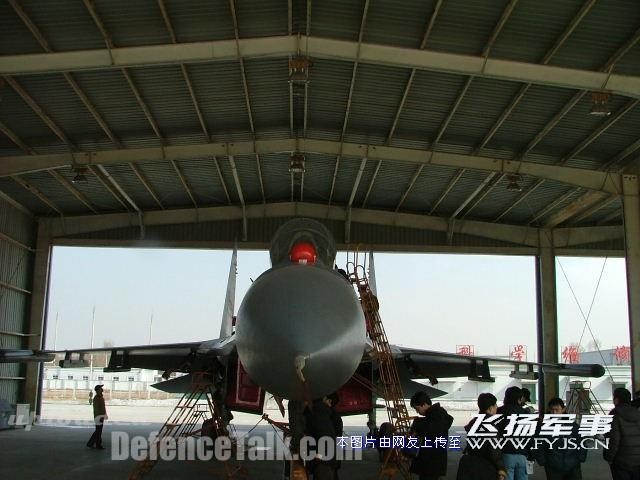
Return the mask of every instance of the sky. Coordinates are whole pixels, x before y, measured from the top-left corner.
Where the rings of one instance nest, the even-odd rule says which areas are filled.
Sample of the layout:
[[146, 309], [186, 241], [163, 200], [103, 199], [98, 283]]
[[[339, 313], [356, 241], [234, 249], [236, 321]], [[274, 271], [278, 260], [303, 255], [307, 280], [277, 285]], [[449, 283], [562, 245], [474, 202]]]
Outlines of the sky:
[[[91, 347], [92, 323], [95, 308], [94, 346], [101, 347], [106, 342], [124, 346], [154, 343], [164, 343], [207, 340], [218, 337], [231, 255], [229, 250], [153, 249], [72, 247], [54, 247], [47, 324], [46, 347], [61, 349]], [[511, 345], [527, 345], [527, 359], [536, 360], [536, 319], [534, 257], [449, 254], [378, 254], [374, 258], [381, 317], [391, 344], [455, 353], [458, 345], [473, 344], [476, 355], [507, 355]], [[592, 304], [589, 322], [594, 335], [604, 349], [629, 344], [625, 270], [623, 258], [573, 258], [561, 257], [557, 263], [559, 347], [580, 341], [585, 318]], [[238, 276], [236, 312], [250, 283], [269, 267], [268, 251], [240, 251], [238, 257]], [[581, 343], [588, 351], [592, 337], [587, 329]], [[344, 268], [347, 255], [338, 253], [337, 264]]]

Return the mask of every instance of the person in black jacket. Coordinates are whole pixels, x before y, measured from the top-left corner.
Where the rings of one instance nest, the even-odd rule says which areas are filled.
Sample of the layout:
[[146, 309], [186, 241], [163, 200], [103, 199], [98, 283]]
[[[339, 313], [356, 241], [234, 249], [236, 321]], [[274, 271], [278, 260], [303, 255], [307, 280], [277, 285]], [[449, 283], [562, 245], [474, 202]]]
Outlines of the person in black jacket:
[[[507, 443], [502, 450], [504, 462], [507, 474], [507, 480], [527, 480], [526, 464], [529, 451], [525, 449], [516, 448], [513, 444]], [[527, 414], [528, 412], [521, 407], [520, 400], [522, 397], [522, 392], [519, 387], [513, 386], [505, 390], [503, 405], [497, 409], [497, 413], [503, 415], [498, 427], [501, 436], [504, 436], [505, 429], [509, 422], [508, 417], [515, 414]]]
[[[560, 443], [551, 448], [545, 441], [539, 449], [535, 451], [536, 455], [536, 459], [541, 466], [544, 466], [547, 480], [582, 480], [581, 466], [586, 460], [587, 454], [587, 450], [583, 448], [560, 448]], [[548, 403], [548, 412], [552, 414], [562, 414], [566, 413], [565, 405], [562, 399], [556, 397], [551, 399]], [[578, 433], [579, 425], [574, 422], [572, 429], [571, 436], [575, 441], [579, 446], [581, 438]]]
[[445, 476], [447, 467], [447, 448], [442, 446], [436, 447], [436, 438], [444, 438], [448, 443], [448, 432], [453, 422], [453, 417], [447, 413], [445, 409], [441, 407], [439, 403], [433, 404], [428, 394], [424, 391], [418, 391], [411, 399], [411, 405], [421, 417], [414, 420], [411, 427], [411, 434], [418, 437], [420, 446], [430, 445], [430, 447], [420, 449], [417, 457], [412, 460], [410, 471], [419, 475], [419, 480], [436, 480], [441, 476]]
[[[341, 436], [343, 431], [343, 422], [341, 417], [335, 408], [339, 401], [338, 393], [334, 393], [314, 401], [311, 407], [306, 413], [306, 421], [307, 433], [315, 439], [317, 446], [323, 437], [329, 437], [334, 443], [334, 448], [337, 437]], [[330, 458], [323, 458], [317, 450], [316, 457], [313, 461], [309, 462], [309, 469], [313, 474], [315, 480], [337, 480], [340, 463], [334, 456]]]
[[613, 480], [640, 480], [640, 411], [631, 405], [631, 395], [629, 391], [623, 388], [618, 388], [614, 391], [613, 400], [615, 407], [612, 411], [613, 417], [612, 427], [609, 438], [609, 448], [604, 450], [604, 459], [610, 464]]
[[[491, 446], [490, 442], [483, 442], [482, 447], [478, 449], [471, 448], [468, 444], [465, 449], [461, 458], [457, 474], [457, 480], [505, 480], [507, 474], [504, 465], [502, 452], [498, 449]], [[490, 393], [483, 393], [479, 395], [477, 402], [480, 414], [485, 414], [489, 416], [495, 415], [497, 411], [497, 400], [495, 396]], [[478, 419], [474, 418], [464, 428], [468, 433]]]

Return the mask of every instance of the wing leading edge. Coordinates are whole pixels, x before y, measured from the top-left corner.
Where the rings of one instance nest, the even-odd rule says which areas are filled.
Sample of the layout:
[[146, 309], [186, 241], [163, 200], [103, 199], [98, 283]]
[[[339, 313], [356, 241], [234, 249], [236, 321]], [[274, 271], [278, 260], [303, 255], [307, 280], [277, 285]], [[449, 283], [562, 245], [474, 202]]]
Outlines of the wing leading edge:
[[394, 358], [400, 368], [407, 369], [411, 378], [433, 379], [455, 377], [467, 377], [471, 380], [491, 382], [495, 379], [491, 376], [490, 363], [499, 363], [514, 366], [511, 377], [535, 380], [539, 377], [540, 372], [577, 377], [601, 377], [606, 372], [601, 364], [553, 364], [533, 362], [523, 362], [501, 358], [469, 356], [440, 352], [399, 347], [393, 347]]

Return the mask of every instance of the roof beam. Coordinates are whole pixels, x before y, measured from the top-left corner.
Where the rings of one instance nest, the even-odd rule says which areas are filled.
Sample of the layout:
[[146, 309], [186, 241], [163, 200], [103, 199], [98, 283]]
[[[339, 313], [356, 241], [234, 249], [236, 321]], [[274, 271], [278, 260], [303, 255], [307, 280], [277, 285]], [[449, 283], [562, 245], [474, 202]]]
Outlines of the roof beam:
[[[597, 0], [589, 0], [583, 6], [551, 48], [545, 55], [539, 63], [543, 65], [547, 65], [555, 53], [557, 52], [570, 36], [578, 25], [595, 4]], [[510, 104], [503, 112], [499, 118], [494, 124], [487, 134], [476, 148], [476, 151], [479, 151], [486, 146], [507, 118], [508, 118], [532, 85], [531, 82], [523, 85]]]
[[[402, 111], [415, 77], [417, 69], [413, 68], [408, 79], [399, 104], [391, 127], [387, 137], [386, 143], [389, 144], [395, 132]], [[419, 48], [421, 50], [425, 49], [429, 37], [431, 33], [437, 17], [442, 5], [443, 0], [438, 0], [429, 18], [425, 32]], [[310, 35], [308, 31], [306, 35]]]
[[234, 180], [236, 188], [242, 208], [243, 232], [243, 241], [246, 241], [248, 236], [248, 230], [247, 209], [242, 189], [239, 178], [239, 175], [236, 167], [235, 160], [233, 155], [228, 155], [229, 162], [231, 167]]
[[[128, 209], [127, 204], [131, 206], [134, 210], [140, 213], [141, 210], [134, 201], [108, 172], [100, 165], [98, 165], [99, 174], [94, 170], [95, 173], [109, 191], [113, 194], [116, 199]], [[121, 67], [121, 72], [127, 82], [139, 105], [157, 138], [164, 144], [164, 141], [158, 125], [146, 104], [140, 92], [127, 69]], [[115, 46], [111, 37], [94, 6], [93, 0], [82, 0], [85, 6], [101, 34], [110, 54], [114, 51]], [[157, 203], [162, 206], [157, 196], [144, 177], [135, 167], [134, 172]], [[196, 206], [195, 201], [173, 161], [171, 162], [188, 194]], [[173, 41], [175, 44], [175, 36], [169, 22], [168, 28]], [[161, 0], [159, 0], [159, 6], [163, 15], [165, 12]], [[209, 136], [205, 137], [209, 142]]]
[[[233, 22], [235, 37], [235, 41], [236, 57], [239, 62], [244, 94], [249, 120], [250, 127], [254, 141], [256, 133], [253, 115], [251, 106], [251, 102], [248, 83], [245, 69], [243, 56], [240, 44], [239, 30], [237, 14], [235, 6], [235, 0], [229, 0], [229, 4]], [[256, 152], [255, 157], [262, 198], [262, 202], [266, 204], [265, 192], [260, 157]], [[246, 229], [245, 227], [244, 232], [246, 236]], [[246, 221], [244, 222], [246, 228]]]
[[347, 128], [355, 83], [360, 55], [360, 48], [366, 24], [367, 15], [369, 6], [369, 0], [365, 0], [358, 37], [358, 48], [356, 58], [353, 64], [352, 73], [343, 123], [340, 138], [341, 147], [337, 156], [336, 159], [333, 176], [330, 189], [328, 204], [331, 205], [333, 197], [340, 162], [342, 155], [342, 147], [344, 140], [345, 133]]
[[[306, 137], [308, 124], [308, 94], [309, 82], [305, 83], [304, 92], [303, 131], [303, 136]], [[308, 39], [311, 34], [310, 28], [311, 22], [312, 0], [307, 0], [306, 23], [306, 35]], [[308, 56], [308, 50], [304, 55]]]
[[227, 186], [223, 176], [221, 167], [217, 157], [213, 156], [214, 161], [216, 169], [222, 185], [227, 201], [228, 204], [231, 205], [231, 200]]
[[[484, 58], [488, 59], [491, 50], [501, 31], [511, 15], [517, 3], [517, 0], [511, 0], [504, 9], [500, 19], [494, 28], [480, 55]], [[452, 108], [440, 127], [433, 142], [433, 149], [439, 143], [447, 128], [461, 104], [473, 81], [474, 76], [469, 76], [466, 80]], [[452, 215], [451, 218], [455, 218], [480, 191], [493, 178], [494, 174], [490, 174], [472, 194], [465, 199]], [[452, 189], [464, 173], [465, 169], [461, 169], [452, 179], [438, 199], [437, 204], [439, 204]]]
[[[348, 210], [342, 207], [300, 202], [288, 202], [263, 205], [247, 205], [245, 210], [238, 206], [208, 207], [195, 209], [158, 210], [145, 213], [145, 226], [233, 220], [241, 220], [245, 218], [277, 218], [293, 216], [303, 216], [313, 218], [346, 221]], [[104, 230], [134, 226], [138, 225], [138, 217], [129, 213], [116, 213], [85, 216], [69, 216], [62, 219], [52, 218], [42, 219], [51, 229], [52, 237], [63, 237]], [[393, 227], [403, 227], [445, 232], [449, 231], [451, 222], [446, 218], [368, 209], [351, 208], [352, 222]], [[453, 234], [467, 234], [509, 242], [520, 245], [537, 247], [540, 239], [537, 228], [458, 219], [453, 223]], [[558, 229], [554, 231], [554, 241], [558, 246], [565, 247], [587, 243], [591, 237], [603, 240], [622, 237], [622, 227], [586, 227], [584, 228]]]
[[592, 206], [573, 218], [570, 223], [570, 226], [574, 226], [578, 223], [586, 219], [598, 211], [608, 206], [620, 197], [617, 195], [609, 195], [601, 201], [596, 203]]
[[[122, 144], [116, 137], [108, 125], [91, 102], [85, 93], [70, 73], [62, 72], [64, 78], [71, 87], [94, 118], [103, 131], [116, 147], [122, 148]], [[9, 2], [16, 13], [22, 20], [43, 49], [48, 53], [52, 53], [53, 51], [45, 38], [37, 27], [31, 20], [19, 4], [14, 0], [9, 0]], [[97, 214], [98, 212], [86, 196], [81, 192], [64, 177], [54, 170], [48, 172], [75, 197], [88, 208]], [[65, 139], [61, 129], [53, 130], [66, 143], [70, 145], [69, 141]], [[52, 125], [45, 121], [52, 129]]]
[[398, 212], [403, 203], [410, 192], [422, 171], [424, 167], [424, 164], [420, 164], [412, 176], [408, 185], [404, 192], [403, 192], [399, 201], [394, 210], [396, 212]]
[[20, 203], [2, 191], [0, 189], [0, 199], [5, 201], [17, 210], [31, 218], [35, 217], [33, 213], [30, 210]]
[[[555, 165], [564, 165], [581, 152], [603, 133], [611, 127], [632, 109], [640, 103], [640, 100], [630, 99], [626, 104], [613, 115], [609, 117], [587, 137], [577, 145]], [[562, 202], [554, 202], [541, 210], [528, 222], [531, 223], [545, 215]], [[524, 200], [530, 193], [544, 183], [545, 179], [538, 179], [534, 188], [522, 194], [517, 202]], [[573, 211], [574, 207], [570, 204], [560, 211], [558, 217], [551, 219], [554, 221], [558, 218], [562, 217], [565, 213]], [[567, 197], [575, 196], [578, 192], [577, 190], [572, 190], [558, 200], [563, 200]], [[516, 204], [512, 204], [508, 210], [510, 210]]]
[[30, 155], [35, 155], [36, 153], [32, 148], [27, 145], [11, 130], [7, 127], [4, 123], [0, 122], [0, 131], [24, 152]]
[[[498, 59], [486, 59], [479, 56], [464, 55], [377, 44], [363, 43], [359, 47], [358, 42], [342, 40], [303, 36], [300, 41], [308, 43], [308, 54], [313, 57], [334, 59], [391, 66], [474, 76], [584, 90], [606, 90], [619, 95], [640, 98], [640, 77]], [[8, 55], [0, 57], [0, 74], [9, 75], [126, 67], [166, 64], [206, 62], [237, 59], [239, 53], [242, 58], [286, 57], [297, 52], [298, 36], [282, 36], [186, 43], [178, 46], [172, 44], [38, 54]]]
[[[584, 96], [586, 92], [582, 91], [576, 93], [563, 108], [529, 143], [519, 154], [520, 158], [524, 158], [564, 117]], [[595, 0], [591, 0], [584, 4], [580, 11], [572, 21], [568, 27], [541, 61], [542, 64], [546, 65], [575, 29], [579, 23], [595, 4]], [[528, 83], [524, 85], [480, 144], [474, 153], [478, 153], [486, 145], [515, 108], [532, 84]], [[631, 48], [640, 40], [640, 29], [622, 45], [609, 59], [601, 69], [605, 73]], [[465, 212], [465, 216], [471, 212], [492, 190], [504, 177], [503, 173], [484, 190], [480, 196], [469, 209]], [[518, 203], [526, 198], [527, 193], [522, 197], [518, 199]], [[510, 209], [503, 212], [502, 216], [507, 213]]]
[[53, 177], [66, 189], [77, 199], [83, 204], [90, 210], [97, 214], [98, 212], [86, 195], [81, 192], [65, 177], [53, 169], [49, 170], [49, 174]]
[[88, 168], [98, 179], [109, 192], [125, 210], [129, 211], [130, 209], [128, 204], [126, 200], [121, 195], [112, 182], [103, 174], [101, 169], [99, 169], [100, 165], [99, 164], [94, 166], [88, 166]]
[[66, 144], [70, 148], [74, 148], [73, 144], [62, 130], [44, 111], [26, 91], [22, 87], [13, 77], [4, 77], [4, 79], [36, 114], [62, 142]]
[[361, 158], [366, 155], [370, 160], [384, 160], [418, 164], [430, 164], [492, 172], [520, 174], [552, 180], [574, 186], [617, 194], [620, 190], [621, 174], [562, 166], [470, 155], [457, 154], [427, 150], [308, 139], [289, 139], [287, 140], [264, 140], [244, 142], [199, 144], [131, 149], [122, 149], [73, 153], [0, 157], [0, 177], [54, 168], [83, 165], [137, 163], [147, 161], [165, 161], [207, 156], [225, 155], [249, 155], [275, 153], [289, 153], [298, 149], [302, 152], [335, 155], [342, 149], [342, 154], [346, 157]]
[[129, 163], [130, 167], [143, 185], [161, 209], [165, 208], [160, 199], [154, 190], [151, 186], [148, 180], [144, 174], [138, 166], [133, 163]]
[[[197, 116], [204, 135], [207, 141], [211, 141], [211, 138], [205, 123], [195, 91], [186, 66], [187, 65], [181, 64], [181, 71], [190, 95]], [[171, 22], [171, 19], [165, 4], [163, 0], [157, 0], [157, 2], [170, 37], [173, 44], [177, 44], [177, 38]]]
[[17, 183], [35, 196], [40, 200], [46, 205], [57, 213], [61, 216], [63, 215], [62, 210], [58, 207], [44, 194], [36, 187], [32, 185], [21, 177], [15, 175], [10, 177]]
[[[599, 208], [602, 208], [601, 203], [602, 200], [609, 197], [607, 194], [600, 192], [589, 191], [578, 198], [573, 202], [553, 214], [545, 223], [544, 228], [553, 228], [561, 224], [570, 218], [587, 209], [591, 210], [588, 216], [598, 210], [591, 211], [595, 204], [598, 204]], [[580, 192], [580, 190], [575, 190], [576, 194]], [[614, 199], [617, 197], [612, 195]]]

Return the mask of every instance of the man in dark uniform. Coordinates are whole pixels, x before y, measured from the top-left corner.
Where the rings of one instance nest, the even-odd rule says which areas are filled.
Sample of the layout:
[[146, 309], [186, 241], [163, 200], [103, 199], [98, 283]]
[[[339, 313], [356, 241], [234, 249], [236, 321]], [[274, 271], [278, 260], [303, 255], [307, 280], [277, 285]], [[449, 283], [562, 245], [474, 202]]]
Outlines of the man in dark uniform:
[[[411, 405], [422, 418], [415, 419], [411, 427], [411, 434], [418, 437], [420, 447], [418, 455], [412, 462], [410, 470], [419, 476], [419, 480], [436, 480], [446, 475], [447, 463], [447, 445], [436, 447], [436, 438], [444, 438], [448, 443], [448, 433], [453, 421], [453, 417], [447, 413], [445, 409], [441, 407], [439, 403], [433, 404], [428, 394], [424, 391], [419, 391], [411, 398]], [[423, 444], [428, 447], [422, 448]]]
[[102, 434], [104, 421], [108, 419], [103, 393], [103, 385], [96, 385], [94, 389], [96, 393], [93, 399], [93, 413], [95, 424], [95, 430], [87, 443], [87, 447], [92, 448], [94, 447], [101, 450], [104, 449], [102, 442]]
[[[343, 422], [340, 414], [335, 410], [339, 400], [337, 393], [333, 393], [320, 399], [314, 401], [311, 407], [306, 414], [306, 421], [307, 433], [315, 439], [317, 446], [323, 437], [329, 437], [334, 442], [343, 433]], [[318, 451], [316, 459], [308, 463], [315, 480], [337, 480], [340, 466], [340, 461], [334, 457], [327, 459], [321, 457]]]

